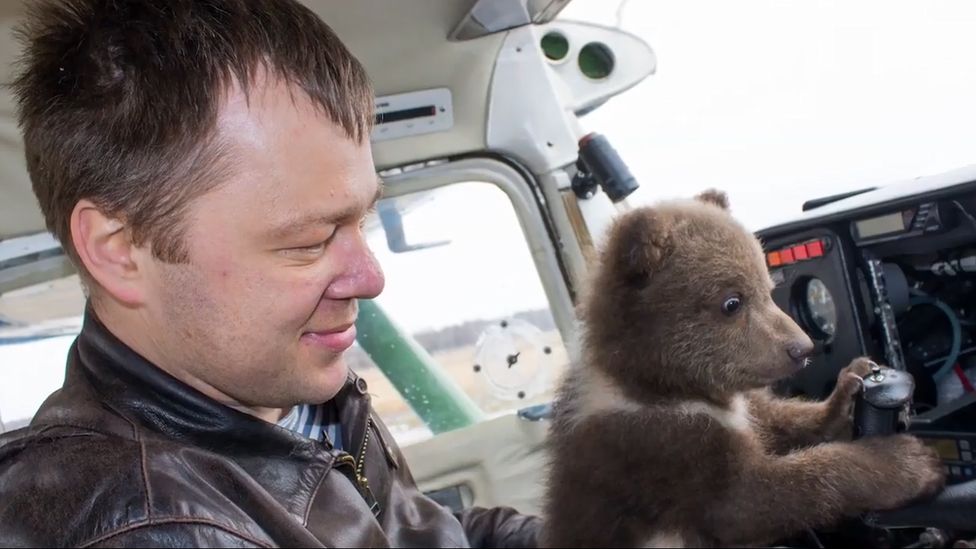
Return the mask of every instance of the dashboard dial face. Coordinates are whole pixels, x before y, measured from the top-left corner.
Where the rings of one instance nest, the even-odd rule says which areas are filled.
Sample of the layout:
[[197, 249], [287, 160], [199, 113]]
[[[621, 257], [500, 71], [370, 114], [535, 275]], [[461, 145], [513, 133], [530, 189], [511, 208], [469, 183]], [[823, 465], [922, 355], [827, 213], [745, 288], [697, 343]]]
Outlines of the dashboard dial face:
[[837, 315], [834, 299], [824, 283], [819, 279], [813, 278], [808, 281], [806, 288], [805, 312], [811, 327], [820, 332], [823, 336], [832, 337], [836, 331]]

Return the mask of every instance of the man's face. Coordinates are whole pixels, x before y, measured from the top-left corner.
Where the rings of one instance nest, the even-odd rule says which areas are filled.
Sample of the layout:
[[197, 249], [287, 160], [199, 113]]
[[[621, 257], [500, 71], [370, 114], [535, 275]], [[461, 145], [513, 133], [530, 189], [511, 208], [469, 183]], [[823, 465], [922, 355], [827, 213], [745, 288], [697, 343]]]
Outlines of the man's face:
[[180, 365], [186, 373], [246, 407], [286, 408], [302, 402], [323, 402], [334, 396], [344, 383], [348, 371], [342, 354], [355, 340], [356, 298], [375, 298], [383, 289], [385, 277], [367, 245], [362, 223], [378, 197], [379, 187], [369, 144], [359, 145], [345, 136], [338, 126], [316, 111], [301, 92], [280, 84], [250, 88], [250, 106], [236, 89], [220, 114], [219, 131], [233, 156], [230, 181], [195, 202], [187, 219], [186, 240], [190, 256], [190, 265], [153, 264], [147, 311], [157, 324], [156, 347], [167, 354], [167, 363]]

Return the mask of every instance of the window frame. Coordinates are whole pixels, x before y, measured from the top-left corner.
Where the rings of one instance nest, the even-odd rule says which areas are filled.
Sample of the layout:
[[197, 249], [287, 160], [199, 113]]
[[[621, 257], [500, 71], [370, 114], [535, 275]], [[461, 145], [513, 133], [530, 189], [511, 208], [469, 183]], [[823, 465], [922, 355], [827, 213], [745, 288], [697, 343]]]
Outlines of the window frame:
[[[384, 198], [393, 198], [436, 190], [463, 183], [478, 183], [494, 185], [508, 197], [515, 213], [559, 335], [572, 361], [576, 326], [576, 317], [567, 274], [559, 256], [555, 232], [550, 230], [551, 222], [531, 173], [519, 169], [519, 164], [488, 156], [470, 156], [452, 161], [438, 161], [387, 170], [379, 173], [385, 182]], [[412, 393], [417, 393], [415, 383], [404, 384], [404, 374], [431, 384], [421, 390], [441, 401], [435, 414], [427, 400], [424, 413], [414, 408], [422, 423], [433, 432], [433, 437], [492, 419], [493, 415], [485, 414], [447, 373], [409, 333], [388, 333], [396, 323], [394, 318], [393, 323], [379, 329], [386, 340], [380, 347], [385, 350], [386, 341], [399, 343], [408, 338], [416, 356], [406, 357], [406, 363], [380, 364], [370, 357], [391, 383], [398, 397], [411, 402], [399, 385], [413, 387]], [[513, 410], [513, 414], [519, 416], [537, 409], [539, 404]], [[373, 309], [372, 318], [389, 317], [380, 309]], [[440, 414], [443, 406], [451, 416], [447, 421]], [[400, 369], [410, 363], [413, 369], [406, 373]], [[394, 360], [388, 356], [380, 358], [385, 362]], [[371, 338], [372, 344], [380, 342]]]
[[384, 198], [392, 198], [414, 193], [429, 191], [455, 184], [472, 182], [493, 184], [502, 190], [511, 201], [534, 262], [556, 325], [565, 344], [569, 344], [575, 336], [576, 324], [574, 306], [565, 272], [561, 266], [556, 244], [546, 226], [546, 213], [538, 205], [533, 187], [534, 182], [528, 181], [519, 170], [505, 162], [494, 158], [475, 156], [454, 161], [437, 163], [419, 167], [383, 171], [382, 176], [385, 182]]

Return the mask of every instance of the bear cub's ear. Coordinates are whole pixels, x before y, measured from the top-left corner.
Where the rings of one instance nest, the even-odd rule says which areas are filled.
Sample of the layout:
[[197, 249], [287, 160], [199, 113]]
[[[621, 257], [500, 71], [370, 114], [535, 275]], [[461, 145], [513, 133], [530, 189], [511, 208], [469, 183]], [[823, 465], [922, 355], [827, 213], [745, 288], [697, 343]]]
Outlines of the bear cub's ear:
[[728, 195], [723, 191], [712, 188], [713, 189], [708, 189], [695, 196], [696, 199], [703, 202], [714, 204], [727, 211], [730, 210]]
[[641, 207], [624, 213], [617, 218], [610, 229], [604, 256], [606, 267], [611, 269], [614, 277], [631, 285], [643, 286], [649, 282], [651, 274], [658, 269], [664, 255], [668, 232], [666, 221], [652, 207]]

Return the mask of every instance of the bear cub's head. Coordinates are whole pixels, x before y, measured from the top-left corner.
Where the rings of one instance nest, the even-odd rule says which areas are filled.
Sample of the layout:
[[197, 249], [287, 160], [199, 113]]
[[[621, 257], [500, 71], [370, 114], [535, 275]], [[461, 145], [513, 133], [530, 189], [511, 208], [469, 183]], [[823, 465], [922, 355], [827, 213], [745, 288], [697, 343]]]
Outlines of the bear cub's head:
[[613, 222], [580, 306], [585, 362], [601, 370], [621, 385], [642, 394], [723, 399], [738, 391], [761, 387], [790, 376], [803, 367], [814, 346], [802, 329], [772, 301], [773, 287], [760, 241], [731, 215], [726, 193], [712, 189], [690, 199], [672, 200], [626, 212]]

